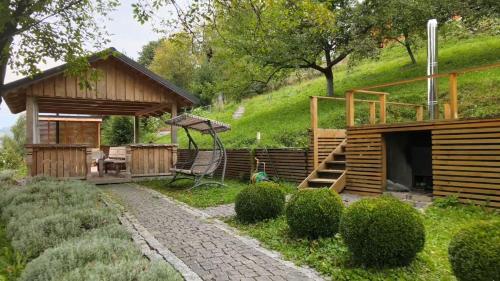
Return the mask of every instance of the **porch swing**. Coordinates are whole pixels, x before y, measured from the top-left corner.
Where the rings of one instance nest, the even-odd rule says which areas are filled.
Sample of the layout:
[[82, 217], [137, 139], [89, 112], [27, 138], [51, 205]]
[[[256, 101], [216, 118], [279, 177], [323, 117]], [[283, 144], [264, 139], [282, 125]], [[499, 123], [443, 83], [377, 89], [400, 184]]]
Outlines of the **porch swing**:
[[[230, 126], [226, 124], [191, 114], [185, 113], [167, 121], [166, 124], [183, 128], [189, 140], [188, 147], [188, 159], [183, 162], [178, 162], [175, 167], [170, 171], [174, 172], [174, 176], [169, 183], [170, 184], [180, 179], [194, 179], [194, 185], [189, 189], [205, 185], [219, 185], [224, 186], [224, 182], [227, 160], [226, 151], [224, 145], [216, 133], [224, 132], [230, 130]], [[190, 130], [197, 131], [203, 134], [209, 134], [212, 138], [212, 150], [200, 150], [194, 139], [190, 134]], [[220, 181], [203, 181], [204, 177], [213, 178], [215, 172], [222, 164], [222, 171]]]

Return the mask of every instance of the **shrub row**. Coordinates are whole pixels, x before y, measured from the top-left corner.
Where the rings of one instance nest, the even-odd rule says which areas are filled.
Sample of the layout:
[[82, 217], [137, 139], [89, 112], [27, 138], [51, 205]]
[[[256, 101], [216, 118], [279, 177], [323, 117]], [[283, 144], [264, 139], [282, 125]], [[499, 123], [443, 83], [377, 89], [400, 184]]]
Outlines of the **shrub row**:
[[[341, 197], [335, 192], [328, 189], [303, 189], [294, 194], [286, 206], [285, 213], [287, 223], [292, 234], [297, 237], [304, 237], [315, 239], [322, 237], [330, 237], [339, 232], [353, 256], [355, 262], [369, 266], [399, 266], [409, 264], [423, 248], [425, 239], [425, 232], [422, 217], [413, 207], [392, 197], [367, 198], [354, 203], [345, 211]], [[280, 215], [285, 205], [284, 194], [280, 193], [278, 185], [266, 183], [248, 187], [238, 195], [235, 207], [238, 219], [247, 223], [276, 217]]]
[[104, 206], [100, 193], [93, 185], [78, 181], [59, 181], [47, 179], [35, 179], [24, 186], [2, 187], [0, 203], [1, 218], [7, 222], [6, 233], [14, 249], [29, 261], [19, 280], [145, 280], [183, 280], [170, 266], [163, 263], [151, 263], [143, 257], [131, 239], [131, 235], [119, 224], [116, 210]]

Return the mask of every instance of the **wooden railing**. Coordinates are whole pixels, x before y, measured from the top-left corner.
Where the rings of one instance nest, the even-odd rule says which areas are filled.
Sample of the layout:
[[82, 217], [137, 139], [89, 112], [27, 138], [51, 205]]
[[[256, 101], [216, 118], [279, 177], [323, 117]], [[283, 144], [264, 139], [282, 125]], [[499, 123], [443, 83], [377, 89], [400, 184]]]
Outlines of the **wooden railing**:
[[90, 170], [91, 158], [91, 150], [90, 145], [51, 144], [28, 144], [26, 147], [26, 161], [29, 176], [46, 176], [71, 179], [85, 179]]
[[339, 98], [319, 96], [311, 96], [310, 104], [311, 122], [312, 147], [313, 157], [313, 169], [317, 168], [322, 159], [319, 159], [319, 143], [321, 139], [329, 139], [333, 140], [335, 139], [339, 139], [339, 142], [346, 137], [345, 130], [341, 129], [335, 129], [319, 128], [318, 123], [318, 100], [322, 99], [333, 100], [344, 100], [343, 98]]
[[[388, 87], [414, 83], [426, 80], [430, 78], [448, 78], [449, 82], [448, 93], [449, 99], [448, 103], [444, 103], [444, 119], [458, 119], [458, 77], [466, 73], [488, 70], [494, 68], [500, 67], [500, 63], [497, 63], [489, 65], [454, 71], [447, 73], [425, 76], [409, 79], [359, 88], [348, 90], [345, 95], [346, 107], [346, 120], [347, 126], [355, 126], [355, 102], [368, 102], [369, 104], [370, 124], [376, 124], [376, 108], [375, 104], [379, 102], [379, 124], [386, 124], [387, 105], [397, 105], [414, 107], [416, 111], [416, 121], [422, 121], [424, 116], [424, 105], [392, 102], [388, 102], [387, 98], [390, 93], [386, 92], [374, 91], [374, 89], [386, 88]], [[378, 96], [378, 100], [359, 100], [355, 99], [355, 94], [359, 93]]]

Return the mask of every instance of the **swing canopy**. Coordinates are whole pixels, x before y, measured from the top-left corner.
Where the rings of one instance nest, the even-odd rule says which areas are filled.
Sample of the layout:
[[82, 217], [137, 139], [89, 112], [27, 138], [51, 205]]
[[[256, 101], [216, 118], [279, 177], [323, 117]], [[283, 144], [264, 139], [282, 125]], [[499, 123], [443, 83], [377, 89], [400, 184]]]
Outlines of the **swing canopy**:
[[167, 121], [166, 122], [167, 124], [184, 128], [192, 130], [198, 131], [204, 134], [208, 134], [212, 131], [218, 133], [230, 130], [230, 125], [225, 124], [221, 122], [190, 114], [185, 113]]
[[[176, 167], [170, 170], [175, 173], [171, 183], [179, 178], [181, 174], [189, 178], [194, 178], [194, 184], [191, 188], [203, 185], [212, 184], [225, 185], [223, 184], [225, 173], [227, 160], [225, 148], [217, 133], [230, 130], [230, 126], [223, 123], [198, 116], [185, 113], [167, 121], [166, 124], [181, 127], [184, 129], [189, 140], [189, 156], [187, 161], [176, 163]], [[190, 133], [190, 130], [201, 132], [203, 134], [208, 134], [212, 137], [213, 143], [211, 150], [199, 150], [198, 146]], [[208, 177], [212, 178], [217, 168], [222, 165], [222, 173], [220, 182], [216, 181], [202, 181], [204, 177]]]

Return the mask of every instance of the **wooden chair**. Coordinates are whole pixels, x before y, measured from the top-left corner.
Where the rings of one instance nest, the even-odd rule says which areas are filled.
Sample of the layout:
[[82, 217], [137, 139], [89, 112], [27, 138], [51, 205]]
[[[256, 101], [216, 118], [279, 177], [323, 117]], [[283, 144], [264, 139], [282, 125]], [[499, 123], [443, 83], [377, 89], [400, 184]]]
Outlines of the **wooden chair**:
[[126, 167], [126, 147], [110, 147], [108, 157], [103, 161], [104, 163], [104, 167], [105, 173], [107, 173], [109, 168], [110, 169], [114, 169], [116, 172], [116, 174], [119, 174], [122, 169], [123, 171]]

